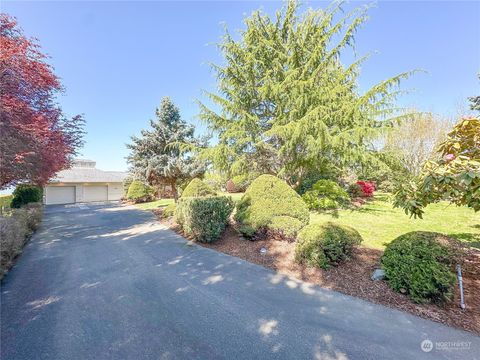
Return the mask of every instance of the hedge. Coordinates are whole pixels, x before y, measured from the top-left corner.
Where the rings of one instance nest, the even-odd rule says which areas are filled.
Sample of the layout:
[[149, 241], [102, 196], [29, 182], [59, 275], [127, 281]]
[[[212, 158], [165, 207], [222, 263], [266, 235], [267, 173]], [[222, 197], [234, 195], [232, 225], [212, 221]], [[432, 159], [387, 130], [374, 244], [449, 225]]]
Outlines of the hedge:
[[395, 291], [405, 293], [415, 302], [420, 303], [431, 302], [438, 303], [451, 301], [453, 295], [453, 291], [456, 280], [454, 270], [454, 265], [461, 260], [461, 248], [456, 241], [438, 233], [420, 231], [416, 231], [401, 235], [387, 245], [381, 260], [385, 273], [387, 282]]
[[211, 196], [207, 197], [196, 197], [180, 198], [177, 204], [175, 212], [176, 221], [182, 228], [185, 233], [193, 237], [196, 241], [209, 243], [217, 239], [225, 228], [229, 217], [234, 207], [234, 203], [230, 197], [222, 196]]
[[275, 218], [284, 216], [293, 218], [299, 221], [302, 227], [308, 224], [309, 220], [309, 212], [307, 206], [301, 198], [287, 183], [272, 175], [261, 175], [250, 185], [237, 206], [237, 211], [235, 215], [235, 219], [240, 225], [239, 229], [245, 236], [249, 237], [262, 230], [270, 227]]
[[37, 186], [29, 185], [22, 184], [17, 186], [13, 192], [13, 197], [10, 206], [13, 208], [19, 208], [29, 203], [42, 202], [43, 192], [42, 188]]
[[354, 229], [350, 227], [335, 224], [335, 223], [328, 222], [324, 224], [312, 224], [303, 228], [298, 235], [295, 251], [295, 258], [297, 262], [304, 263], [310, 266], [320, 267], [325, 269], [337, 264], [349, 258], [351, 255], [355, 246], [359, 245], [362, 241], [361, 235]]

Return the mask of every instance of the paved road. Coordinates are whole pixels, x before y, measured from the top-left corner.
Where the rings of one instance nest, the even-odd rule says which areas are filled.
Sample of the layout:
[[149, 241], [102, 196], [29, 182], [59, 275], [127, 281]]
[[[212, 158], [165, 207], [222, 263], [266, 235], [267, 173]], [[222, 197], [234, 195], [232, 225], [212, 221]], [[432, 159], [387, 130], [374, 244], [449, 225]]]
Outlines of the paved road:
[[[471, 334], [450, 328], [403, 313], [294, 280], [236, 258], [194, 245], [189, 245], [183, 238], [155, 223], [150, 213], [115, 205], [82, 207], [51, 207], [47, 209], [41, 230], [36, 234], [15, 266], [2, 285], [1, 326], [1, 359], [245, 359], [437, 359], [448, 358], [469, 359], [480, 358], [480, 338]], [[459, 342], [470, 342], [470, 349], [446, 350], [435, 348], [437, 342]], [[419, 344], [426, 339], [432, 341], [434, 349], [430, 352], [423, 352]]]

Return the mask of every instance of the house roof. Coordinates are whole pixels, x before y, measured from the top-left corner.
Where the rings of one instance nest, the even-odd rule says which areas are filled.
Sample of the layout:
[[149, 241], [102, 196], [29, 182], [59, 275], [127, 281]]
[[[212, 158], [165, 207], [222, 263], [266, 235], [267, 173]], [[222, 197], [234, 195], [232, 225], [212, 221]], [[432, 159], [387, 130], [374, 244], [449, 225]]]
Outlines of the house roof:
[[55, 178], [50, 181], [52, 183], [59, 182], [63, 183], [96, 182], [122, 182], [126, 178], [127, 174], [126, 172], [114, 171], [105, 171], [95, 168], [95, 162], [90, 160], [74, 160], [72, 168], [58, 172]]

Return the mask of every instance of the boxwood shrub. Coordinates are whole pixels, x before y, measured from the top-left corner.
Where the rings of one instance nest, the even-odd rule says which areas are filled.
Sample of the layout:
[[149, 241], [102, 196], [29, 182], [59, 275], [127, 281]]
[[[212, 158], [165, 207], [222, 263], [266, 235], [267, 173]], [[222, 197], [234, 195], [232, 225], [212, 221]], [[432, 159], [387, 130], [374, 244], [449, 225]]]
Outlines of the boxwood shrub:
[[181, 198], [177, 204], [175, 212], [176, 221], [182, 228], [184, 232], [193, 237], [196, 241], [203, 242], [211, 242], [217, 239], [225, 228], [229, 217], [234, 207], [233, 201], [230, 197], [222, 196], [210, 196], [208, 197], [193, 197]]
[[137, 180], [133, 180], [135, 181], [132, 181], [129, 187], [127, 194], [127, 199], [138, 203], [141, 202], [145, 202], [150, 200], [153, 196], [153, 188], [145, 184], [141, 181]]
[[343, 261], [350, 257], [353, 251], [354, 247], [362, 242], [362, 237], [356, 230], [350, 227], [328, 222], [324, 224], [312, 224], [303, 228], [298, 235], [295, 251], [295, 258], [297, 262], [304, 263], [308, 265], [326, 269]]
[[381, 260], [388, 284], [396, 291], [405, 293], [415, 302], [420, 303], [431, 302], [438, 303], [450, 301], [453, 296], [453, 291], [456, 280], [454, 266], [461, 256], [461, 248], [455, 245], [455, 241], [441, 234], [432, 232], [414, 231], [401, 235], [387, 245]]
[[10, 206], [13, 208], [19, 208], [27, 204], [31, 203], [40, 202], [42, 201], [43, 191], [41, 187], [30, 185], [21, 184], [17, 186], [13, 192], [13, 197]]
[[239, 229], [245, 236], [250, 237], [259, 232], [269, 228], [276, 217], [289, 217], [298, 220], [302, 227], [308, 224], [309, 220], [309, 212], [307, 206], [301, 198], [287, 183], [272, 175], [261, 175], [252, 182], [239, 202], [237, 206], [237, 211], [235, 215], [235, 220], [240, 224]]
[[185, 188], [182, 193], [181, 196], [182, 198], [191, 197], [199, 197], [211, 195], [216, 195], [216, 193], [211, 187], [204, 183], [201, 179], [195, 178], [190, 181], [190, 182]]

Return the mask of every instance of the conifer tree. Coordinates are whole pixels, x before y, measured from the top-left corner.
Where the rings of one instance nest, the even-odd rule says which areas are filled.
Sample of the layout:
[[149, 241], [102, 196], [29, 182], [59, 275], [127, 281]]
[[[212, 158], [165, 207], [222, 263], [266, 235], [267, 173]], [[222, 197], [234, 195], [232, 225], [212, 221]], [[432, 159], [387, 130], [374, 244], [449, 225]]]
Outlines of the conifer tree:
[[273, 19], [258, 10], [245, 20], [246, 27], [240, 34], [239, 41], [227, 32], [219, 46], [224, 58], [224, 65], [212, 65], [217, 77], [218, 93], [206, 92], [207, 97], [217, 106], [217, 111], [200, 102], [200, 117], [218, 137], [218, 143], [204, 153], [218, 170], [232, 174], [252, 171], [275, 174], [295, 185], [310, 171], [334, 165], [338, 168], [363, 165], [382, 166], [374, 148], [374, 142], [398, 117], [399, 112], [393, 103], [400, 92], [398, 88], [400, 80], [409, 76], [410, 72], [403, 73], [377, 84], [363, 93], [357, 85], [361, 65], [367, 57], [362, 57], [347, 65], [342, 64], [341, 57], [345, 51], [354, 46], [354, 33], [367, 20], [366, 8], [357, 9], [345, 15], [342, 11], [341, 4], [335, 3], [325, 9], [311, 10], [302, 15], [298, 14], [299, 4], [295, 1], [289, 1]]
[[187, 149], [198, 148], [204, 146], [204, 140], [194, 137], [194, 128], [181, 119], [179, 110], [167, 96], [161, 100], [160, 107], [156, 109], [156, 120], [150, 120], [151, 129], [141, 131], [141, 137], [132, 136], [132, 142], [126, 146], [131, 152], [127, 159], [131, 167], [130, 172], [137, 178], [145, 181], [152, 186], [156, 187], [164, 185], [171, 185], [175, 200], [178, 198], [177, 186], [182, 182], [203, 174], [205, 166], [199, 160], [194, 158], [192, 153]]

